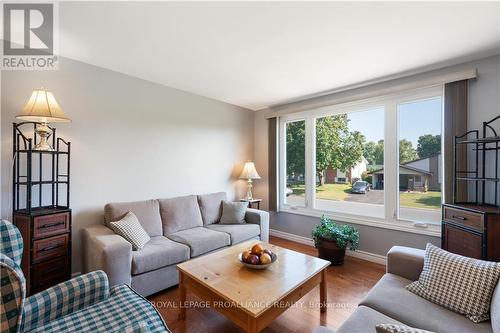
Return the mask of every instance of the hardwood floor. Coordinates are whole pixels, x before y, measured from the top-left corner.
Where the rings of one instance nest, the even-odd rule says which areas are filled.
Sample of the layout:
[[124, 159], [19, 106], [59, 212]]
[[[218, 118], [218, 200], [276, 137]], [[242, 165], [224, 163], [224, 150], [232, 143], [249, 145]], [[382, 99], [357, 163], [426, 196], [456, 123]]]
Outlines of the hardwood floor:
[[[338, 328], [347, 317], [354, 311], [360, 301], [385, 272], [384, 266], [347, 256], [343, 266], [330, 266], [327, 270], [327, 290], [329, 307], [327, 312], [321, 314], [319, 309], [309, 305], [318, 303], [319, 297], [319, 288], [315, 289], [305, 296], [293, 307], [287, 310], [261, 333], [304, 333], [311, 332], [316, 327], [322, 325], [334, 329]], [[177, 303], [179, 299], [179, 292], [177, 287], [172, 287], [166, 291], [147, 297], [156, 307], [173, 333], [196, 333], [200, 332], [209, 333], [243, 333], [241, 329], [215, 310], [200, 307], [187, 309], [187, 319], [183, 321], [178, 319]], [[313, 247], [271, 236], [270, 243], [300, 252], [316, 256], [318, 251]], [[194, 295], [188, 293], [187, 299], [194, 302], [198, 300]]]

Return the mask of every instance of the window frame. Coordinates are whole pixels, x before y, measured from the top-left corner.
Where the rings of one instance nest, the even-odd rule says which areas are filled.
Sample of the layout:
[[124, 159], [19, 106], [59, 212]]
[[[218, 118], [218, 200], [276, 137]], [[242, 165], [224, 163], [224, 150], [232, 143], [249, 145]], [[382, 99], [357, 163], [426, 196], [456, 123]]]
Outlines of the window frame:
[[[345, 222], [378, 227], [434, 236], [441, 236], [441, 223], [418, 222], [401, 219], [398, 215], [399, 203], [399, 171], [398, 167], [399, 155], [398, 139], [399, 135], [399, 115], [398, 108], [399, 104], [439, 97], [444, 101], [444, 85], [440, 85], [365, 99], [352, 102], [330, 105], [285, 115], [279, 118], [278, 177], [279, 190], [278, 211], [316, 217], [324, 215]], [[369, 111], [380, 107], [384, 108], [384, 207], [385, 217], [381, 218], [315, 209], [315, 187], [316, 175], [314, 171], [315, 167], [315, 152], [316, 118], [345, 113]], [[285, 203], [286, 171], [285, 127], [287, 122], [305, 120], [305, 207], [293, 206]], [[441, 163], [441, 174], [444, 175], [444, 163]], [[444, 189], [444, 177], [442, 177], [441, 189]], [[441, 117], [444, 118], [443, 105], [442, 105]], [[444, 190], [441, 195], [444, 201]], [[441, 131], [443, 132], [443, 120]], [[441, 134], [441, 140], [445, 139]]]
[[[289, 205], [285, 202], [286, 198], [286, 194], [285, 191], [287, 182], [286, 179], [287, 174], [286, 169], [286, 125], [287, 123], [304, 121], [305, 123], [306, 136], [304, 141], [305, 145], [305, 154], [304, 159], [308, 155], [307, 148], [308, 144], [307, 139], [307, 122], [305, 118], [298, 117], [298, 118], [291, 120], [283, 122], [279, 121], [279, 158], [278, 162], [279, 166], [279, 198], [278, 207], [288, 207], [291, 209], [304, 208], [308, 208], [307, 194], [305, 197], [305, 206], [293, 206]], [[309, 172], [308, 167], [309, 164], [307, 160], [305, 160], [305, 175], [304, 173], [305, 188], [308, 188], [307, 180]]]

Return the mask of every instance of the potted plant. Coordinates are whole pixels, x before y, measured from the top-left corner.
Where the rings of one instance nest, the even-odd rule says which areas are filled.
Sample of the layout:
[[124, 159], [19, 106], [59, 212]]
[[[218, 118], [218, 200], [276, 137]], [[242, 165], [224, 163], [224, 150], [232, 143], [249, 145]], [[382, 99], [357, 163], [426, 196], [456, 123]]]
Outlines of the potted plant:
[[359, 232], [355, 227], [348, 225], [342, 225], [337, 223], [331, 219], [323, 216], [321, 218], [320, 224], [315, 227], [312, 231], [312, 235], [315, 245], [318, 250], [320, 258], [330, 261], [334, 265], [340, 265], [344, 263], [345, 252], [348, 245], [351, 250], [357, 250], [359, 243]]

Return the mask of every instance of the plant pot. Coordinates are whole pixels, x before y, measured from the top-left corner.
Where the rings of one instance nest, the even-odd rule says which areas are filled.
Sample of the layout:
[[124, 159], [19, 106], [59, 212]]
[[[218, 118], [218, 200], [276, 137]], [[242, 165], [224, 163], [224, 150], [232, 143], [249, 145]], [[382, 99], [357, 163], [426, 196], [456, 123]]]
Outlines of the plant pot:
[[330, 261], [332, 265], [343, 265], [346, 249], [338, 247], [335, 241], [328, 240], [324, 239], [320, 239], [320, 244], [318, 248], [319, 258]]

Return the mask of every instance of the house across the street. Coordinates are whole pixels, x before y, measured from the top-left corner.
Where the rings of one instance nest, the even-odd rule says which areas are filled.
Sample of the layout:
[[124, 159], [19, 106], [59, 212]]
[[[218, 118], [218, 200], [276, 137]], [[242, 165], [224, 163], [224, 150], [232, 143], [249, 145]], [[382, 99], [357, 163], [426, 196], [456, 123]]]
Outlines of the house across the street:
[[[423, 191], [427, 190], [434, 191], [440, 191], [442, 178], [440, 170], [441, 166], [441, 154], [439, 153], [425, 158], [419, 159], [404, 163], [399, 165], [399, 184], [400, 190], [419, 191]], [[382, 168], [369, 173], [372, 175], [372, 186], [376, 189], [384, 189], [384, 169]]]
[[362, 160], [356, 164], [356, 165], [345, 172], [337, 169], [330, 168], [326, 170], [325, 175], [325, 183], [329, 184], [336, 183], [351, 183], [355, 180], [361, 179], [363, 172], [367, 172], [368, 161], [362, 156]]

